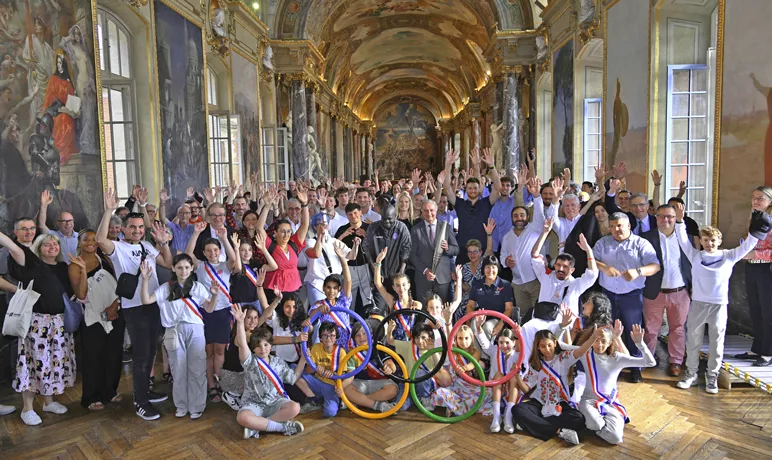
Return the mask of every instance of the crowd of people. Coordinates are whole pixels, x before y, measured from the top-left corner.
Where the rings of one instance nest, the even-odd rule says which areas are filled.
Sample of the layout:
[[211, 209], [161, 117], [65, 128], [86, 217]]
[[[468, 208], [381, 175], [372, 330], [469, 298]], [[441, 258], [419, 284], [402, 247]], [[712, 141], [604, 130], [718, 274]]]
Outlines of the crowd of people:
[[[12, 238], [0, 232], [0, 288], [10, 297], [20, 288], [38, 293], [27, 336], [19, 338], [13, 390], [22, 393], [21, 419], [30, 426], [43, 423], [34, 406], [35, 395], [43, 395], [42, 411], [63, 414], [68, 408], [53, 399], [75, 384], [77, 367], [81, 370], [82, 406], [94, 412], [123, 399], [118, 392], [122, 364], [131, 361], [134, 410], [145, 421], [161, 417], [154, 404], [169, 398], [154, 387], [156, 362], [163, 362], [163, 379], [171, 384], [176, 417], [200, 418], [209, 404], [223, 402], [235, 410], [246, 439], [264, 432], [299, 433], [305, 429], [295, 416], [320, 409], [326, 418], [338, 414], [342, 396], [366, 411], [385, 412], [393, 410], [405, 386], [389, 376], [402, 374], [393, 359], [374, 351], [368, 363], [363, 352], [342, 363], [349, 350], [368, 343], [367, 335], [396, 351], [410, 368], [468, 313], [485, 311], [460, 325], [453, 344], [482, 364], [487, 379], [513, 378], [496, 386], [477, 411], [492, 418], [490, 432], [521, 430], [544, 441], [556, 436], [574, 445], [585, 428], [611, 444], [621, 443], [628, 415], [618, 396], [617, 379], [624, 368], [631, 383], [642, 382], [641, 368], [659, 365], [656, 350], [660, 335], [667, 335], [668, 372], [684, 390], [698, 384], [699, 353], [706, 324], [711, 349], [704, 378], [704, 391], [715, 395], [727, 321], [728, 287], [734, 265], [744, 259], [754, 341], [751, 350], [738, 356], [760, 366], [772, 366], [772, 239], [771, 235], [772, 187], [753, 189], [748, 234], [734, 249], [724, 250], [719, 229], [699, 225], [686, 215], [682, 192], [659, 205], [661, 176], [654, 170], [652, 196], [625, 190], [626, 165], [596, 168], [595, 182], [574, 183], [568, 169], [543, 184], [530, 163], [509, 177], [495, 167], [491, 153], [473, 151], [469, 170], [457, 168], [458, 152], [450, 152], [438, 176], [416, 170], [409, 179], [365, 180], [357, 184], [334, 178], [315, 188], [302, 181], [265, 185], [253, 177], [244, 185], [189, 191], [186, 201], [174, 212], [166, 208], [170, 196], [162, 189], [157, 205], [150, 203], [147, 190], [137, 185], [123, 207], [111, 189], [104, 193], [105, 212], [97, 229], [80, 229], [68, 211], [48, 219], [49, 192], [42, 192], [39, 215], [17, 220]], [[481, 378], [473, 362], [458, 357], [458, 366], [447, 364], [431, 378], [415, 385], [419, 401], [426, 409], [458, 416], [474, 409], [481, 390], [463, 379], [463, 374]], [[77, 330], [65, 327], [65, 312], [80, 307], [84, 315]], [[382, 317], [402, 309], [425, 311], [433, 320], [402, 313], [379, 329]], [[419, 378], [435, 366], [436, 354], [420, 363]], [[334, 376], [363, 367], [337, 387]], [[366, 321], [354, 321], [345, 311], [354, 311]], [[1, 413], [13, 413], [15, 407], [0, 406]]]

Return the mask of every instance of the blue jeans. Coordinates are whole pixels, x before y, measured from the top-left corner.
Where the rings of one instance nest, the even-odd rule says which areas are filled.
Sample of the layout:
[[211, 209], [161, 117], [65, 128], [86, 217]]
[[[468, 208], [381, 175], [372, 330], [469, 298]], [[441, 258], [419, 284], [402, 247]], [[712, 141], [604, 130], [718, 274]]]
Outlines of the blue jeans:
[[307, 383], [309, 387], [316, 397], [323, 399], [323, 411], [324, 417], [332, 417], [336, 416], [340, 405], [340, 399], [334, 391], [334, 386], [319, 380], [315, 375], [305, 373], [301, 376]]
[[630, 336], [629, 332], [634, 324], [643, 325], [643, 290], [639, 289], [623, 294], [617, 294], [607, 290], [604, 287], [603, 291], [611, 300], [613, 320], [620, 319], [624, 328], [625, 332], [622, 337], [625, 345], [632, 356], [640, 357], [641, 353]]

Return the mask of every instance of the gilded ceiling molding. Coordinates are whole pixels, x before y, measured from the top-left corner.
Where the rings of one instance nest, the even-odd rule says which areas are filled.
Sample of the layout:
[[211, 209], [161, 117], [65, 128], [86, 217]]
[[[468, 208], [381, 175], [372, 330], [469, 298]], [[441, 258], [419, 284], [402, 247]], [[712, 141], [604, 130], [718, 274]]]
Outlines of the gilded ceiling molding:
[[126, 3], [134, 7], [135, 8], [139, 9], [147, 5], [149, 1], [150, 0], [123, 0], [125, 4]]
[[200, 10], [204, 20], [204, 28], [206, 40], [211, 52], [215, 53], [224, 58], [230, 54], [231, 43], [235, 33], [235, 23], [231, 17], [231, 12], [222, 4], [220, 0], [201, 0], [200, 5]]

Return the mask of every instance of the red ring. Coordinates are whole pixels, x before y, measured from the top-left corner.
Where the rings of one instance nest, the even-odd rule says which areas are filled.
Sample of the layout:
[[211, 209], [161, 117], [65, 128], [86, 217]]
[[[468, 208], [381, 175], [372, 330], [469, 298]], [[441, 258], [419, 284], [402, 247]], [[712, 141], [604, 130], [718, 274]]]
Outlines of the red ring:
[[[521, 346], [521, 351], [517, 363], [508, 374], [498, 379], [483, 382], [477, 379], [472, 378], [468, 373], [463, 373], [459, 374], [461, 378], [472, 385], [490, 387], [497, 386], [507, 382], [513, 378], [520, 369], [524, 360], [524, 356], [522, 352], [523, 337], [520, 329], [518, 327], [517, 336]], [[492, 316], [500, 319], [507, 323], [514, 331], [516, 322], [502, 313], [490, 310], [478, 310], [467, 314], [460, 319], [453, 327], [448, 338], [448, 343], [453, 345], [456, 334], [462, 325], [474, 317], [479, 316]], [[453, 369], [458, 366], [453, 353], [449, 353], [448, 357]]]

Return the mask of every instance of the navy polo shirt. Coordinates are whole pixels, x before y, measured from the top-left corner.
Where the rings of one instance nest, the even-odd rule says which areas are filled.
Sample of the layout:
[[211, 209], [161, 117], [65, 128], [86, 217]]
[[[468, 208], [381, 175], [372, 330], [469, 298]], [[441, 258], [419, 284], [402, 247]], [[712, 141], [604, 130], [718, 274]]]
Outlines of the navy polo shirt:
[[[456, 199], [455, 209], [459, 223], [459, 228], [457, 239], [459, 247], [464, 248], [470, 239], [478, 239], [482, 245], [482, 251], [485, 252], [486, 246], [487, 236], [483, 226], [487, 221], [493, 207], [488, 197], [478, 199], [473, 205], [469, 200]], [[462, 264], [468, 262], [468, 257], [466, 251], [461, 251], [457, 257], [456, 264]]]
[[473, 281], [470, 292], [469, 300], [476, 302], [476, 310], [491, 310], [503, 313], [505, 312], [506, 302], [514, 302], [514, 297], [511, 285], [507, 282], [498, 277], [491, 286], [485, 284], [484, 278]]

